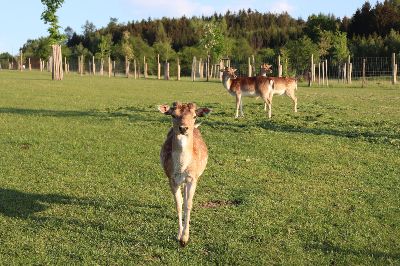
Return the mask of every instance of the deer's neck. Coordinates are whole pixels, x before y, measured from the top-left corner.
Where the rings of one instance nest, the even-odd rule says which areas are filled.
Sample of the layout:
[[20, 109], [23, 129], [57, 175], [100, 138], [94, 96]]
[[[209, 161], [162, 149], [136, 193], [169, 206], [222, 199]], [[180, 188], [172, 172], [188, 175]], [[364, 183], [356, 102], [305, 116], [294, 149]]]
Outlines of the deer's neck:
[[232, 81], [230, 77], [223, 77], [222, 84], [223, 82], [223, 85], [227, 91], [230, 91], [231, 86], [232, 82]]
[[172, 146], [172, 151], [173, 149], [172, 155], [174, 167], [174, 171], [175, 175], [183, 174], [191, 162], [192, 161], [193, 149], [193, 133], [191, 133], [187, 135], [175, 135], [173, 139]]

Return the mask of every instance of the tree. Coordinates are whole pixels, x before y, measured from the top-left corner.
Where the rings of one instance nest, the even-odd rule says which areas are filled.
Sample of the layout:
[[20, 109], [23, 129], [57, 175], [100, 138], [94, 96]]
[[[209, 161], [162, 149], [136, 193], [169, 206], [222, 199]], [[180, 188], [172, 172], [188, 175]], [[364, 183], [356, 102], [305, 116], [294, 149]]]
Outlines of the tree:
[[75, 32], [74, 31], [70, 26], [67, 26], [64, 30], [66, 36], [69, 42], [70, 39], [71, 40]]
[[98, 46], [98, 51], [96, 54], [97, 57], [101, 60], [100, 73], [102, 76], [103, 74], [104, 62], [104, 58], [109, 57], [111, 52], [112, 41], [112, 37], [111, 34], [108, 34], [104, 36], [101, 36], [101, 38], [100, 42]]
[[336, 33], [332, 35], [332, 42], [331, 47], [329, 51], [332, 57], [333, 61], [333, 63], [339, 63], [345, 61], [348, 57], [350, 53], [348, 48], [347, 37], [346, 33], [338, 31], [336, 31]]
[[58, 23], [58, 18], [56, 14], [57, 9], [61, 7], [64, 1], [65, 0], [41, 0], [42, 4], [46, 6], [46, 9], [42, 13], [41, 18], [46, 24], [50, 23], [50, 27], [48, 28], [50, 45], [52, 45], [53, 54], [52, 59], [53, 60], [52, 67], [52, 80], [62, 80], [63, 78], [62, 60], [61, 43], [66, 37], [59, 32], [60, 27]]
[[83, 33], [85, 37], [88, 36], [96, 31], [96, 27], [93, 23], [88, 21], [87, 19], [85, 23], [82, 27]]
[[311, 55], [314, 55], [314, 58], [319, 58], [319, 48], [317, 44], [313, 43], [309, 37], [305, 36], [298, 40], [294, 41], [290, 41], [285, 47], [287, 51], [287, 55], [288, 59], [290, 65], [299, 70], [303, 72], [295, 74], [303, 74], [309, 68]]
[[167, 62], [169, 60], [176, 54], [174, 50], [172, 49], [171, 44], [170, 42], [156, 42], [153, 46], [155, 53], [159, 54], [161, 59], [166, 61]]
[[215, 20], [203, 24], [201, 31], [201, 35], [199, 43], [200, 47], [204, 48], [206, 50], [207, 54], [211, 55], [213, 59], [218, 59], [221, 57], [225, 50], [224, 43], [225, 45], [225, 39], [220, 26]]

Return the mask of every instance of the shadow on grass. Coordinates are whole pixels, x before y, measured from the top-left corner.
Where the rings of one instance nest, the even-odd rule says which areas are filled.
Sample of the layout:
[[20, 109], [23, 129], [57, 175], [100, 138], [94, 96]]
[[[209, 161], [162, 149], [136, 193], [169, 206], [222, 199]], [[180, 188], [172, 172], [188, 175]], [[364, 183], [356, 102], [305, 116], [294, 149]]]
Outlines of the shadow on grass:
[[281, 121], [278, 122], [274, 121], [238, 121], [234, 122], [214, 121], [206, 120], [203, 124], [215, 129], [219, 129], [228, 130], [234, 132], [242, 132], [246, 130], [250, 130], [253, 128], [259, 128], [276, 132], [289, 133], [295, 133], [317, 135], [323, 135], [347, 138], [350, 139], [358, 139], [372, 143], [387, 143], [396, 146], [400, 146], [400, 134], [382, 131], [373, 124], [375, 131], [365, 130], [371, 127], [368, 125], [362, 125], [364, 130], [347, 130], [345, 129], [353, 126], [351, 123], [343, 125], [335, 125], [335, 127], [340, 127], [345, 128], [342, 130], [334, 128], [313, 127], [309, 127], [301, 125], [296, 125], [285, 123]]
[[53, 204], [78, 204], [87, 205], [93, 203], [93, 201], [56, 194], [38, 194], [21, 192], [16, 190], [0, 188], [0, 214], [10, 217], [28, 218], [38, 212], [44, 211], [49, 208]]
[[343, 137], [350, 138], [361, 138], [359, 137], [368, 138], [393, 138], [400, 139], [400, 134], [392, 134], [385, 132], [369, 132], [349, 131], [333, 129], [323, 128], [311, 128], [296, 126], [293, 125], [276, 123], [272, 121], [266, 121], [258, 124], [258, 126], [264, 129], [279, 132], [288, 132], [309, 134], [318, 135], [327, 135]]
[[[35, 109], [11, 108], [0, 108], [0, 114], [11, 114], [31, 116], [38, 116], [61, 117], [97, 117], [102, 119], [123, 117], [127, 118], [131, 121], [156, 121], [161, 122], [166, 120], [159, 116], [154, 106], [154, 110], [136, 107], [118, 107], [120, 108], [113, 109], [107, 108], [103, 111], [99, 110], [87, 111], [63, 110], [57, 110]], [[157, 115], [158, 119], [153, 118]], [[150, 114], [154, 113], [154, 117]]]
[[[171, 220], [175, 219], [174, 213], [170, 213], [165, 207], [155, 204], [144, 204], [139, 201], [133, 200], [112, 202], [95, 199], [74, 197], [57, 194], [45, 194], [27, 193], [12, 189], [0, 188], [0, 216], [4, 216], [13, 218], [24, 219], [35, 225], [48, 224], [47, 228], [62, 228], [75, 231], [82, 235], [87, 234], [89, 228], [93, 229], [93, 232], [113, 232], [108, 235], [115, 241], [139, 245], [144, 245], [137, 236], [139, 233], [138, 228], [144, 232], [148, 232], [154, 237], [144, 240], [148, 245], [153, 244], [153, 241], [158, 242], [163, 241], [164, 245], [170, 245], [170, 247], [174, 247], [173, 243], [169, 243], [168, 239], [172, 237], [174, 231], [161, 233], [158, 232], [164, 225], [160, 223], [154, 224], [143, 222], [149, 219], [156, 221], [161, 218]], [[72, 217], [68, 212], [61, 211], [61, 217], [53, 214], [39, 213], [55, 207], [55, 205], [77, 205], [76, 213], [81, 213], [88, 209], [97, 210], [95, 215], [90, 218], [85, 217], [83, 218]], [[127, 223], [114, 223], [107, 217], [123, 217], [127, 215], [130, 217], [137, 217], [137, 221], [141, 224], [135, 224], [135, 220], [128, 220]]]
[[157, 213], [164, 209], [162, 206], [151, 204], [141, 204], [137, 202], [117, 202], [113, 204], [103, 202], [99, 200], [87, 198], [81, 198], [68, 196], [57, 194], [45, 194], [27, 193], [12, 189], [0, 188], [0, 214], [10, 217], [29, 218], [36, 213], [41, 212], [46, 210], [55, 204], [60, 205], [80, 205], [83, 207], [93, 207], [99, 209], [105, 209], [111, 211], [117, 211], [122, 210], [126, 212], [126, 206], [129, 205], [129, 213], [134, 214]]
[[322, 243], [309, 245], [308, 244], [307, 249], [321, 250], [323, 253], [327, 254], [334, 253], [341, 254], [346, 256], [350, 255], [354, 255], [358, 257], [362, 257], [366, 256], [375, 258], [376, 259], [382, 259], [399, 260], [400, 258], [400, 253], [388, 253], [379, 251], [367, 250], [356, 250], [347, 248], [343, 248], [339, 247], [327, 242]]

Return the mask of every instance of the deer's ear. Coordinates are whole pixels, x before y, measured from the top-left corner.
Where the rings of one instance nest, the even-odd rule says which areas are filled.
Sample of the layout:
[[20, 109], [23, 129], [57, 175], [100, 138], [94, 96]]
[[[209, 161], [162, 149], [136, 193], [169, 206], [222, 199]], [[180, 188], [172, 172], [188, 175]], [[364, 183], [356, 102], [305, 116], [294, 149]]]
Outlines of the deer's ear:
[[202, 117], [210, 113], [212, 110], [208, 108], [199, 108], [196, 110], [196, 114], [198, 117]]
[[238, 70], [236, 69], [232, 69], [232, 72], [236, 72]]
[[158, 110], [162, 113], [166, 115], [170, 115], [172, 110], [171, 109], [169, 105], [167, 105], [163, 104], [165, 105], [160, 105], [158, 106]]

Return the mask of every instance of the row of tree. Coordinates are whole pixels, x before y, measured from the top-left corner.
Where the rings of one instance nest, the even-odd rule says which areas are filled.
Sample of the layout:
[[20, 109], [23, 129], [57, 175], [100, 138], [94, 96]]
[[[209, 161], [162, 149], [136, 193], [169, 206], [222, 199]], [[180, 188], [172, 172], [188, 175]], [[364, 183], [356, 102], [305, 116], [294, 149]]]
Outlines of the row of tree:
[[[279, 14], [263, 13], [249, 9], [240, 11], [236, 13], [227, 12], [223, 15], [217, 14], [206, 17], [149, 19], [135, 22], [119, 23], [117, 19], [111, 18], [107, 26], [97, 29], [93, 23], [87, 21], [82, 28], [82, 34], [76, 33], [70, 26], [65, 29], [66, 39], [62, 46], [63, 57], [76, 58], [80, 56], [89, 57], [94, 56], [100, 60], [111, 56], [113, 60], [120, 61], [136, 59], [138, 63], [142, 62], [144, 57], [148, 58], [150, 74], [156, 71], [155, 59], [159, 53], [161, 60], [174, 60], [179, 57], [184, 74], [189, 74], [193, 56], [204, 59], [209, 54], [215, 64], [221, 57], [229, 56], [242, 63], [247, 62], [248, 57], [254, 55], [259, 62], [279, 55], [286, 61], [300, 71], [307, 69], [309, 62], [310, 55], [313, 54], [317, 64], [319, 58], [331, 58], [335, 62], [343, 62], [349, 55], [356, 56], [390, 56], [391, 52], [400, 51], [400, 0], [386, 0], [381, 3], [377, 2], [373, 8], [368, 1], [350, 18], [338, 18], [332, 15], [319, 14], [310, 16], [307, 20], [295, 19], [286, 13]], [[50, 39], [43, 37], [35, 40], [28, 40], [22, 49], [24, 56], [35, 58], [47, 58], [50, 54]]]

